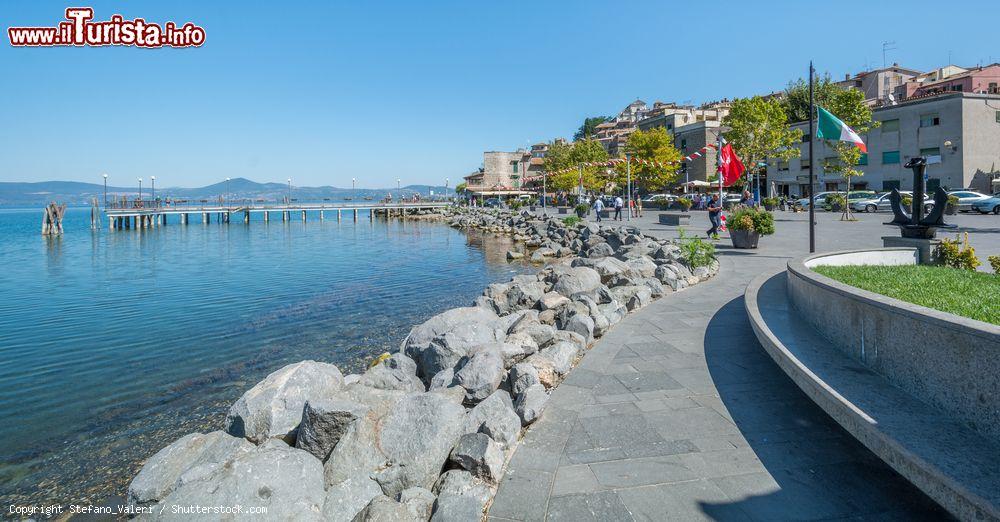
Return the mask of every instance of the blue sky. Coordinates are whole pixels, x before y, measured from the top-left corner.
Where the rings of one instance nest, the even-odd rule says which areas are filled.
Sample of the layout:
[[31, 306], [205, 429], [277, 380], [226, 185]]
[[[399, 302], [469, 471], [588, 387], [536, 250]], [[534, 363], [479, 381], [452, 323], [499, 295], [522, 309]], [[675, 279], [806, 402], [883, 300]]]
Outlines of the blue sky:
[[936, 2], [710, 2], [416, 2], [360, 1], [294, 2], [152, 1], [59, 3], [46, 0], [6, 0], [0, 4], [1, 26], [55, 26], [68, 5], [93, 6], [98, 21], [115, 14], [157, 22], [197, 23], [207, 31], [206, 45], [191, 49], [85, 48], [12, 48], [6, 38], [0, 44], [0, 181], [76, 180], [98, 182], [105, 171], [121, 186], [155, 174], [162, 186], [199, 186], [237, 175], [264, 182], [292, 178], [295, 185], [350, 185], [353, 176], [366, 188], [413, 183], [453, 184], [481, 163], [483, 150], [508, 150], [560, 136], [569, 137], [586, 115], [613, 114], [634, 99], [698, 102], [770, 92], [805, 74], [809, 58], [834, 77], [882, 64], [882, 41], [896, 41], [888, 61], [919, 69], [931, 69], [949, 61], [962, 65], [1000, 60], [996, 32], [1000, 3], [993, 0], [943, 4]]

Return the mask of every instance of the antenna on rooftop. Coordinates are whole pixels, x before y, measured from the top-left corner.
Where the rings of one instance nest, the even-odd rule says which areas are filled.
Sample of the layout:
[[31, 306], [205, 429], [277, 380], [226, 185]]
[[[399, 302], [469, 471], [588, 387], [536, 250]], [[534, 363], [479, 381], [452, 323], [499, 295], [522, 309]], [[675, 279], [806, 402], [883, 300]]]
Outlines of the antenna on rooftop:
[[895, 50], [897, 49], [895, 41], [883, 41], [882, 46], [883, 68], [887, 67], [886, 55], [887, 51]]

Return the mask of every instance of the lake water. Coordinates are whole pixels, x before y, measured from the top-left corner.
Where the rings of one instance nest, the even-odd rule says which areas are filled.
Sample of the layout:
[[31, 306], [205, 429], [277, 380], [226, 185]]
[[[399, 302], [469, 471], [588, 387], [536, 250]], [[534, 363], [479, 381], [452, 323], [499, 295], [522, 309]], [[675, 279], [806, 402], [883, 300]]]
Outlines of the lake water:
[[263, 222], [204, 225], [193, 215], [188, 226], [179, 225], [175, 216], [169, 226], [143, 230], [90, 231], [88, 209], [70, 209], [62, 238], [45, 238], [40, 235], [41, 210], [0, 210], [0, 412], [0, 496], [6, 503], [97, 502], [120, 496], [144, 459], [185, 433], [221, 429], [228, 406], [267, 373], [303, 358], [336, 363], [346, 373], [359, 370], [370, 357], [396, 348], [412, 326], [448, 308], [469, 304], [488, 284], [531, 269], [505, 262], [509, 239], [465, 233], [436, 222], [369, 220], [366, 214], [357, 222], [319, 219]]

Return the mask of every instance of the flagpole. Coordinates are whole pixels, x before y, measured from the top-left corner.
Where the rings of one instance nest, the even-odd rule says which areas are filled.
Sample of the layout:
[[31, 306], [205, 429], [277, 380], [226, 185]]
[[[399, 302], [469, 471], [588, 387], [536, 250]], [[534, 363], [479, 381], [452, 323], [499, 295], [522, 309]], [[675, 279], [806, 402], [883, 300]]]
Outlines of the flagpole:
[[809, 249], [810, 253], [815, 253], [815, 211], [814, 188], [815, 179], [814, 176], [814, 168], [815, 164], [814, 151], [815, 132], [814, 129], [814, 96], [813, 79], [814, 73], [813, 62], [810, 60], [809, 69], [809, 131], [810, 135], [809, 146], [809, 231]]

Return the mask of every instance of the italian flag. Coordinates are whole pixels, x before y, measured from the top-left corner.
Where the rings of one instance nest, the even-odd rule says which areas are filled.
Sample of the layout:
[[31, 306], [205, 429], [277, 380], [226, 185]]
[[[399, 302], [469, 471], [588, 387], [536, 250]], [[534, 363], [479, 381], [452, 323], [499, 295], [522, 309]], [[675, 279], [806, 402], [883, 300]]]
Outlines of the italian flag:
[[817, 106], [818, 114], [817, 137], [829, 140], [850, 142], [859, 148], [862, 152], [867, 153], [867, 148], [859, 135], [839, 119], [822, 107]]

